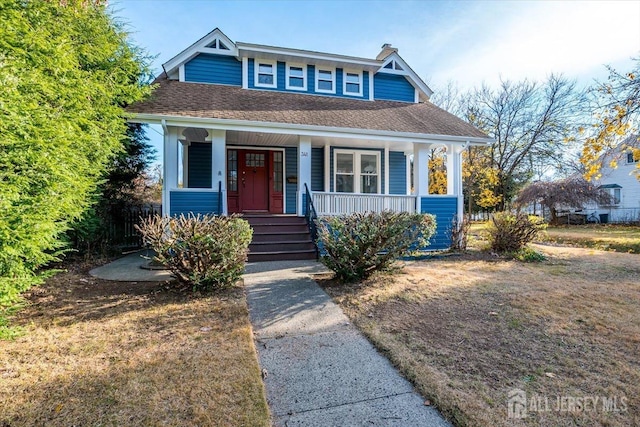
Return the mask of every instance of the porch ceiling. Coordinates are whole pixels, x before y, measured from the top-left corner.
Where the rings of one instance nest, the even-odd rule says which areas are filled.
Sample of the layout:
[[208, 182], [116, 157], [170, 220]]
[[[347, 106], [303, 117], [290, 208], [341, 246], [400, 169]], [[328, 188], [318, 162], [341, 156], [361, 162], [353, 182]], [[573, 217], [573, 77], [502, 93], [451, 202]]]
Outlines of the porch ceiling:
[[[297, 135], [254, 132], [242, 131], [227, 131], [226, 138], [227, 145], [266, 146], [278, 147], [291, 146], [296, 146], [299, 139]], [[412, 151], [413, 147], [411, 143], [397, 142], [398, 141], [388, 142], [385, 141], [350, 138], [320, 137], [311, 137], [312, 146], [317, 147], [321, 147], [328, 145], [342, 147], [365, 148], [383, 148], [386, 146], [395, 151]]]

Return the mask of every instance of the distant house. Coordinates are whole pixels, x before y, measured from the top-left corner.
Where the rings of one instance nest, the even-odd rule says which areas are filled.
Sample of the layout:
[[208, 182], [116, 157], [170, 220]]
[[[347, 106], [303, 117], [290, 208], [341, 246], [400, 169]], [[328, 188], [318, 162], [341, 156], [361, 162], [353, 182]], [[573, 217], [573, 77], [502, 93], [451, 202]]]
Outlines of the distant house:
[[[640, 221], [640, 182], [638, 178], [638, 160], [634, 159], [633, 153], [629, 149], [621, 148], [613, 151], [605, 157], [601, 172], [602, 176], [597, 182], [600, 187], [608, 191], [612, 197], [611, 203], [607, 205], [590, 206], [589, 210], [599, 215], [608, 222], [635, 222]], [[638, 135], [631, 135], [621, 143], [619, 147], [625, 147], [630, 145], [638, 139]], [[610, 164], [613, 159], [618, 166], [612, 168]]]
[[[462, 215], [461, 153], [469, 144], [486, 144], [492, 140], [476, 128], [430, 103], [431, 90], [390, 44], [386, 44], [374, 59], [231, 41], [220, 29], [215, 29], [163, 65], [164, 73], [156, 79], [157, 87], [151, 98], [129, 107], [132, 122], [161, 124], [164, 130], [164, 166], [163, 214], [170, 215], [189, 213], [244, 214], [255, 226], [258, 237], [252, 250], [295, 259], [296, 244], [308, 240], [282, 224], [298, 224], [296, 217], [305, 218], [311, 199], [318, 215], [335, 215], [353, 212], [387, 210], [433, 213], [437, 216], [438, 230], [431, 248], [446, 248], [450, 242], [446, 232], [454, 215]], [[428, 191], [428, 153], [437, 146], [446, 146], [448, 179], [447, 195], [431, 195]]]

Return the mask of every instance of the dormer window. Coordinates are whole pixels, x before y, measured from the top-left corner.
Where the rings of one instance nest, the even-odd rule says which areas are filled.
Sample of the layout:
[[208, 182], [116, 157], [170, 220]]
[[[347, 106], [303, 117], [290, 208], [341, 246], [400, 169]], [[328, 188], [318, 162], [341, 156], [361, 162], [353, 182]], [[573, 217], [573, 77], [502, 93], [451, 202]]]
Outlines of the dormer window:
[[286, 71], [286, 89], [290, 90], [294, 90], [307, 91], [307, 72], [306, 65], [287, 64]]
[[335, 93], [335, 69], [331, 69], [321, 68], [318, 67], [316, 70], [316, 92], [321, 93]]
[[275, 61], [255, 60], [255, 87], [277, 88], [277, 64]]
[[362, 96], [362, 90], [363, 72], [353, 72], [344, 70], [343, 87], [343, 93], [346, 95], [358, 96]]

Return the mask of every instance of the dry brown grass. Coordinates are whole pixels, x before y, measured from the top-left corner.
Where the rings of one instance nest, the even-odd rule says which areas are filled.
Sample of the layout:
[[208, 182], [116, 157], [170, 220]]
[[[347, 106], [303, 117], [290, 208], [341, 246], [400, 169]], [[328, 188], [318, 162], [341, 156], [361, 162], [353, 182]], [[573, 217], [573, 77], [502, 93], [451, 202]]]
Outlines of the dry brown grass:
[[[355, 287], [340, 286], [328, 280], [320, 281], [348, 315], [404, 373], [426, 397], [430, 398], [457, 425], [486, 426], [519, 425], [565, 426], [640, 426], [640, 267], [638, 255], [604, 252], [587, 249], [535, 246], [550, 258], [545, 262], [530, 264], [498, 259], [480, 253], [409, 263], [403, 273], [392, 276], [379, 276]], [[514, 388], [524, 389], [530, 396], [546, 396], [549, 400], [550, 412], [530, 412], [526, 420], [507, 419], [507, 393]], [[597, 396], [626, 398], [626, 411], [604, 412], [600, 401], [595, 409], [555, 412], [556, 396], [584, 397]]]
[[98, 280], [77, 271], [62, 274], [50, 279], [46, 285], [32, 290], [30, 307], [22, 311], [17, 321], [26, 327], [28, 333], [14, 341], [0, 341], [0, 425], [7, 426], [107, 426], [161, 425], [168, 426], [270, 426], [263, 385], [253, 343], [246, 302], [242, 291], [238, 288], [220, 296], [195, 297], [170, 291], [158, 283], [121, 283]]

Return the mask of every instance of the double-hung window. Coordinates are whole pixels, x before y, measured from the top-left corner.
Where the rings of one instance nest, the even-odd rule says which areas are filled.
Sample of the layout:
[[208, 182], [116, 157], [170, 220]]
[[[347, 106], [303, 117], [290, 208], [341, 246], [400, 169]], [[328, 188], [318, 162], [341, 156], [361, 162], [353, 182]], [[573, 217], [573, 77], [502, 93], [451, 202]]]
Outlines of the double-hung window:
[[316, 86], [315, 91], [319, 93], [330, 93], [334, 94], [336, 90], [335, 89], [335, 69], [331, 69], [318, 67], [316, 69]]
[[343, 78], [343, 93], [346, 95], [358, 96], [362, 96], [363, 92], [362, 90], [363, 76], [363, 72], [357, 72], [349, 71], [345, 70]]
[[307, 77], [306, 79], [307, 72], [306, 65], [287, 64], [286, 71], [286, 89], [291, 90], [296, 90], [307, 91]]
[[277, 65], [276, 61], [268, 61], [255, 59], [255, 86], [258, 87], [277, 88]]
[[628, 164], [635, 163], [639, 160], [637, 160], [635, 159], [634, 154], [632, 151], [631, 153], [627, 153], [627, 162]]
[[334, 183], [335, 192], [353, 193], [376, 194], [380, 193], [380, 153], [372, 151], [356, 151], [336, 150], [334, 157], [334, 168], [335, 172]]

